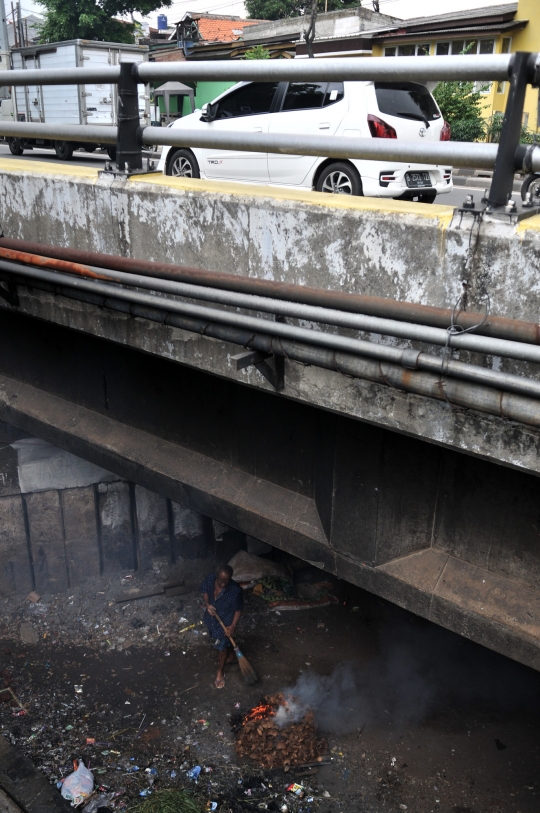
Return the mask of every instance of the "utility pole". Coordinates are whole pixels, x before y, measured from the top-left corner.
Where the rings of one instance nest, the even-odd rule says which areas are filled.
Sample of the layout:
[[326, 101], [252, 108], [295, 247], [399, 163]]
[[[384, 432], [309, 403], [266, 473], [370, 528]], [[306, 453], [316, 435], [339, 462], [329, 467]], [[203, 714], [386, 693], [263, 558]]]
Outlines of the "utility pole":
[[[1, 18], [0, 25], [0, 55], [1, 59], [0, 66], [0, 71], [9, 70], [11, 67], [11, 63], [9, 42], [7, 22], [6, 17], [5, 4], [4, 0], [0, 0], [0, 14]], [[0, 89], [0, 98], [9, 98], [10, 92], [10, 88], [3, 86]]]
[[309, 58], [314, 58], [313, 47], [313, 42], [315, 38], [316, 30], [317, 4], [318, 0], [312, 0], [310, 19], [310, 24], [308, 28], [304, 33], [304, 37], [306, 42]]

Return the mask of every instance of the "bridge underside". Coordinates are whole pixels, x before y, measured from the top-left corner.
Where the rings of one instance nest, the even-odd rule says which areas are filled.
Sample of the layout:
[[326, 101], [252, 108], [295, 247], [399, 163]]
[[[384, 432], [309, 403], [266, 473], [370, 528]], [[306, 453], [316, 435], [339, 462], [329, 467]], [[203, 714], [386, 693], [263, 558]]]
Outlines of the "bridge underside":
[[[5, 310], [0, 325], [0, 419], [165, 497], [302, 558], [441, 625], [536, 668], [540, 668], [540, 516], [538, 512], [540, 482], [537, 477], [249, 387], [98, 338]], [[3, 572], [10, 566], [8, 546], [0, 551]]]

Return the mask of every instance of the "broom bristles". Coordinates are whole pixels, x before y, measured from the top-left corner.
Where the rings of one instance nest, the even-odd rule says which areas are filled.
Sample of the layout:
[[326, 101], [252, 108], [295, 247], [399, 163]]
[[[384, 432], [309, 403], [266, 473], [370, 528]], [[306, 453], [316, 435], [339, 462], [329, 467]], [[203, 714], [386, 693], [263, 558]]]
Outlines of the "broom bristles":
[[258, 681], [258, 676], [255, 670], [249, 663], [243, 654], [237, 646], [235, 649], [235, 653], [237, 657], [241, 673], [243, 677], [246, 684], [252, 684]]

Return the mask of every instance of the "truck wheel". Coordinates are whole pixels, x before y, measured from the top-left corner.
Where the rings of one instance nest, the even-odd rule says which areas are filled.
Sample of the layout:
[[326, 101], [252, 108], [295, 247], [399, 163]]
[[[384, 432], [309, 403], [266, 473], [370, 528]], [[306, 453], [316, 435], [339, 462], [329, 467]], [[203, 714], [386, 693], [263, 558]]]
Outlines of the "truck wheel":
[[112, 145], [110, 145], [106, 147], [106, 151], [111, 161], [115, 161], [116, 159], [116, 146]]
[[64, 141], [54, 141], [54, 149], [57, 157], [61, 160], [71, 160], [73, 154], [74, 148], [74, 144], [70, 142]]
[[8, 143], [9, 149], [12, 155], [18, 156], [22, 155], [24, 151], [23, 147], [23, 143], [21, 139], [17, 138], [8, 138]]

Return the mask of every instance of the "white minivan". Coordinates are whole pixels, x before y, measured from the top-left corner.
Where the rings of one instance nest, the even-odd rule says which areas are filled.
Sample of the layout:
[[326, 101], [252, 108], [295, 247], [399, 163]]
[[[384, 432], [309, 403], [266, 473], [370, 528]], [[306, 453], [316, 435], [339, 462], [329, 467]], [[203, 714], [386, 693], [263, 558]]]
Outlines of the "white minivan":
[[[423, 84], [410, 82], [242, 82], [222, 94], [212, 103], [172, 124], [174, 130], [237, 131], [249, 133], [267, 133], [319, 135], [324, 134], [348, 137], [401, 139], [411, 141], [442, 141], [450, 139], [450, 127], [444, 120], [433, 96]], [[452, 191], [452, 167], [423, 164], [406, 164], [392, 161], [344, 159], [192, 147], [187, 144], [181, 148], [164, 147], [158, 168], [167, 175], [197, 178], [230, 180], [260, 184], [311, 189], [322, 192], [417, 200], [431, 204], [438, 195]]]

